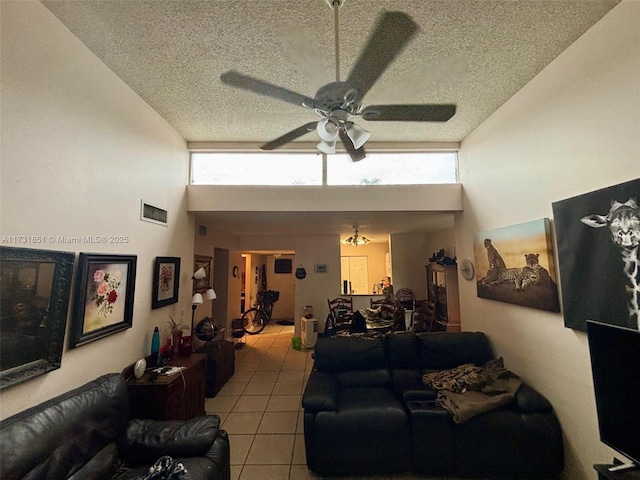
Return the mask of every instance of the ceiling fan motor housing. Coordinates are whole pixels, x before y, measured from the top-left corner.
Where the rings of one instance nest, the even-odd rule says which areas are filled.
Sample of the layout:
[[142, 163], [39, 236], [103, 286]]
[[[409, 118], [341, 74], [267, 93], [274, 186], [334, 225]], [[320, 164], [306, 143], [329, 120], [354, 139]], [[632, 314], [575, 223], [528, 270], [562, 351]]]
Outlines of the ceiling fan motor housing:
[[342, 7], [346, 0], [325, 0], [328, 5], [333, 9], [335, 6]]
[[328, 114], [336, 110], [342, 110], [348, 112], [348, 114], [357, 114], [360, 108], [360, 104], [355, 100], [359, 97], [357, 90], [351, 87], [345, 82], [332, 82], [318, 89], [314, 99], [314, 107], [319, 110]]

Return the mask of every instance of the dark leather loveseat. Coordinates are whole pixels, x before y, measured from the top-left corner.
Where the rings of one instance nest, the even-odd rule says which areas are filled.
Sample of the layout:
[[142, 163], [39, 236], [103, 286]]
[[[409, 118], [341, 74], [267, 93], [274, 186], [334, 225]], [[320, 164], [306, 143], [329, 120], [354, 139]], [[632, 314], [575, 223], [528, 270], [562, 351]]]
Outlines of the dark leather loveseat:
[[519, 478], [555, 478], [561, 473], [563, 465], [563, 447], [560, 427], [549, 403], [543, 396], [524, 383], [520, 387], [514, 399], [508, 405], [476, 415], [462, 423], [454, 423], [451, 414], [435, 403], [437, 392], [424, 386], [421, 379], [423, 373], [455, 368], [468, 362], [481, 366], [494, 358], [487, 336], [481, 333], [423, 333], [403, 332], [377, 336], [341, 336], [319, 338], [315, 350], [315, 364], [303, 396], [305, 445], [308, 468], [323, 476], [335, 476], [365, 474], [388, 474], [412, 471], [419, 474]]
[[131, 479], [145, 476], [150, 465], [165, 454], [184, 464], [191, 479], [230, 479], [230, 454], [228, 437], [225, 431], [219, 429], [220, 418], [216, 416], [204, 416], [185, 421], [132, 420], [128, 418], [128, 398], [126, 384], [120, 374], [108, 374], [69, 392], [4, 420], [0, 424], [0, 477], [4, 480], [23, 479]]

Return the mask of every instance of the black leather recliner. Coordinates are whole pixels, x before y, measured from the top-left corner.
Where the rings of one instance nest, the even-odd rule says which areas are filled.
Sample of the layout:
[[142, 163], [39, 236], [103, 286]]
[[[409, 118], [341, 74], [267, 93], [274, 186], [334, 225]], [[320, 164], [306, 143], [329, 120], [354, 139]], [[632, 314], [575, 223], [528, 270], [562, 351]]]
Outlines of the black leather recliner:
[[219, 429], [220, 419], [216, 416], [204, 416], [185, 421], [130, 420], [127, 388], [121, 374], [108, 374], [73, 390], [4, 420], [0, 424], [0, 478], [7, 480], [27, 478], [32, 479], [131, 479], [146, 475], [149, 466], [161, 457], [167, 455], [184, 464], [191, 479], [230, 479], [230, 449], [226, 432]]
[[327, 337], [319, 338], [315, 350], [315, 364], [303, 396], [305, 444], [308, 468], [324, 476], [335, 476], [355, 474], [380, 474], [412, 471], [422, 474], [516, 478], [555, 478], [561, 473], [563, 465], [563, 447], [560, 426], [549, 402], [539, 393], [523, 382], [511, 404], [475, 416], [460, 424], [454, 423], [451, 414], [434, 403], [438, 393], [424, 386], [421, 379], [423, 373], [453, 368], [466, 363], [482, 365], [495, 357], [487, 338], [483, 333], [423, 333], [403, 332], [374, 337], [362, 336]]

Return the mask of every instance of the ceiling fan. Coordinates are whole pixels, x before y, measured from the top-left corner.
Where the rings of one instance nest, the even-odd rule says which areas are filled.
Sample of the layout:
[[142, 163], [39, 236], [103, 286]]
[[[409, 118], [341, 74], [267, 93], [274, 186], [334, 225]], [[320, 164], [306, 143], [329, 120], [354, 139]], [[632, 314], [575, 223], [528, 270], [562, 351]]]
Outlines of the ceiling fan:
[[340, 82], [338, 8], [347, 0], [325, 0], [334, 11], [335, 37], [335, 66], [336, 80], [321, 87], [313, 98], [232, 70], [222, 73], [221, 80], [224, 84], [288, 102], [306, 108], [313, 109], [321, 119], [301, 126], [261, 146], [262, 150], [274, 150], [314, 130], [321, 139], [316, 148], [327, 154], [334, 154], [338, 137], [354, 162], [365, 158], [364, 144], [371, 134], [354, 122], [354, 116], [369, 121], [446, 122], [456, 113], [456, 104], [361, 105], [363, 98], [391, 63], [401, 52], [419, 28], [408, 14], [397, 11], [388, 11], [381, 14], [371, 35], [346, 80]]

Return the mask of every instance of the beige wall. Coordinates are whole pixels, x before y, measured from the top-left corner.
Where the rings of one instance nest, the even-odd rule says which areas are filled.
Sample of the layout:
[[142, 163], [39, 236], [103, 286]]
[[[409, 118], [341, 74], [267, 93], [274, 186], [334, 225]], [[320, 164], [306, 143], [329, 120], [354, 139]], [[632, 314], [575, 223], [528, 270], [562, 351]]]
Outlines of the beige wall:
[[[151, 333], [156, 325], [165, 336], [168, 316], [190, 318], [190, 266], [193, 254], [193, 222], [186, 211], [185, 186], [188, 182], [188, 153], [183, 138], [90, 52], [38, 2], [2, 2], [1, 33], [2, 62], [1, 121], [1, 235], [81, 236], [86, 235], [126, 235], [130, 240], [123, 244], [60, 244], [49, 241], [36, 245], [11, 245], [64, 251], [137, 255], [137, 270], [132, 328], [71, 350], [65, 346], [60, 369], [0, 392], [2, 419], [109, 372], [118, 372], [139, 358], [150, 353]], [[176, 256], [182, 259], [180, 303], [151, 310], [153, 262], [156, 256]], [[160, 226], [139, 220], [141, 199], [168, 210], [169, 227]]]
[[424, 266], [427, 262], [426, 238], [426, 234], [412, 233], [414, 234], [399, 234], [391, 235], [391, 259], [393, 275], [393, 285], [395, 293], [401, 288], [408, 288], [412, 290], [416, 299], [422, 299], [426, 298], [426, 276]]
[[[640, 87], [640, 2], [625, 0], [614, 9], [501, 108], [463, 142], [459, 155], [461, 181], [464, 186], [464, 213], [455, 215], [458, 258], [473, 258], [472, 242], [474, 232], [552, 216], [552, 202], [640, 177]], [[475, 283], [460, 280], [462, 329], [486, 331], [500, 356], [504, 356], [506, 366], [515, 371], [549, 398], [559, 417], [565, 436], [566, 465], [564, 479], [582, 480], [596, 477], [591, 464], [612, 462], [613, 451], [603, 445], [599, 439], [587, 341], [585, 333], [564, 328], [563, 315], [477, 298]]]
[[[340, 251], [341, 257], [354, 256], [366, 256], [368, 269], [368, 287], [367, 291], [370, 295], [373, 291], [373, 284], [381, 282], [386, 275], [385, 253], [389, 253], [389, 242], [384, 243], [370, 243], [366, 245], [353, 246], [351, 245], [340, 244]], [[341, 292], [339, 284], [334, 296], [338, 296]]]

